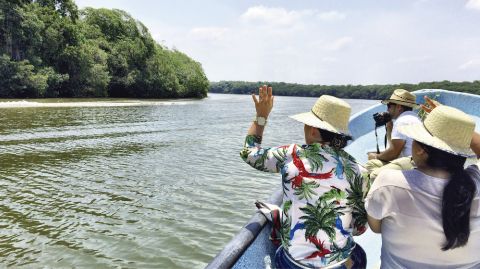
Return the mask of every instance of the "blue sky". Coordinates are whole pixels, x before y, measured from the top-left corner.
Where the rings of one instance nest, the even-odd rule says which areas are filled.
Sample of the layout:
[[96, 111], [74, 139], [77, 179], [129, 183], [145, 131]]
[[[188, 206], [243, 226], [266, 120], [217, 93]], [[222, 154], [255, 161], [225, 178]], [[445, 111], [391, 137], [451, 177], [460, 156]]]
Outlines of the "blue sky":
[[260, 81], [279, 81], [312, 84], [376, 84], [448, 80], [455, 81], [467, 81], [480, 80], [480, 0], [329, 0], [263, 1], [241, 0], [178, 0], [174, 1], [134, 0], [74, 0], [79, 7], [110, 8], [123, 9], [147, 26], [155, 40], [166, 47], [178, 49], [201, 63], [210, 81], [231, 80]]

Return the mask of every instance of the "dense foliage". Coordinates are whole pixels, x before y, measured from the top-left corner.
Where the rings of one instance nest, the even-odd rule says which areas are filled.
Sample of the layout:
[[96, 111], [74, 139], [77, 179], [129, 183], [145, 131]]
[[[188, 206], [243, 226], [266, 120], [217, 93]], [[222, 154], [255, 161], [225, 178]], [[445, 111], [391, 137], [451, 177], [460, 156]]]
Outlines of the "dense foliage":
[[159, 98], [194, 97], [201, 98], [206, 96], [209, 84], [200, 64], [179, 51], [165, 48], [155, 42], [145, 26], [121, 10], [96, 9], [88, 8], [80, 11], [72, 0], [0, 0], [0, 97], [16, 98], [39, 97], [124, 97]]
[[434, 82], [423, 82], [416, 84], [402, 84], [380, 85], [307, 85], [278, 82], [255, 82], [229, 81], [211, 82], [209, 92], [216, 93], [249, 94], [258, 89], [258, 87], [265, 84], [270, 85], [274, 88], [275, 95], [284, 96], [302, 96], [317, 97], [326, 94], [335, 96], [340, 98], [363, 99], [384, 99], [389, 97], [394, 89], [401, 88], [411, 91], [422, 89], [442, 89], [461, 92], [466, 92], [476, 94], [480, 94], [480, 80], [472, 82], [452, 82], [448, 81]]

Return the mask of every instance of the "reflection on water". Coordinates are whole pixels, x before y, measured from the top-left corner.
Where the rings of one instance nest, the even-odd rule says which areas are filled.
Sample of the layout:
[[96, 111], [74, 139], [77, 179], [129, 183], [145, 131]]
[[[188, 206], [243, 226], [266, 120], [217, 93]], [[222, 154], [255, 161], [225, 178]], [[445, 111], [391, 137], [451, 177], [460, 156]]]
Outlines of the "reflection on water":
[[[0, 178], [0, 265], [4, 267], [27, 268], [118, 268], [203, 268], [254, 212], [253, 202], [257, 199], [266, 199], [279, 184], [277, 176], [255, 172], [240, 160], [239, 151], [254, 112], [250, 96], [218, 95], [212, 94], [205, 100], [160, 101], [125, 100], [74, 102], [67, 100], [58, 103], [39, 101], [0, 102], [0, 160], [2, 167]], [[285, 116], [308, 110], [316, 99], [310, 98], [278, 97], [264, 139], [266, 145], [302, 142], [303, 127]], [[364, 108], [373, 102], [349, 100], [355, 111]]]

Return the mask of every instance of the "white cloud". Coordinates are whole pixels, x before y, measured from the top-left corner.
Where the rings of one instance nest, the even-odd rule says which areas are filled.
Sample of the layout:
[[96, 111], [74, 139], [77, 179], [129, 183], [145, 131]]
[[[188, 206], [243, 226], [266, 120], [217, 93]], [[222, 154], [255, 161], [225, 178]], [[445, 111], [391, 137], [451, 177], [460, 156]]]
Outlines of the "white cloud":
[[334, 57], [323, 57], [325, 58], [321, 58], [320, 61], [324, 63], [334, 63], [338, 61], [338, 59]]
[[395, 62], [396, 63], [404, 64], [405, 63], [418, 63], [425, 62], [431, 59], [430, 57], [426, 56], [422, 56], [418, 57], [401, 57], [396, 59]]
[[337, 39], [330, 43], [324, 45], [322, 48], [326, 50], [336, 51], [342, 49], [349, 44], [353, 42], [353, 38], [351, 37], [342, 37], [338, 39]]
[[191, 29], [189, 33], [192, 37], [200, 39], [213, 40], [217, 40], [223, 37], [229, 30], [228, 28], [224, 27], [197, 27], [192, 29]]
[[473, 9], [480, 10], [480, 0], [470, 0], [465, 4], [466, 8], [471, 9]]
[[330, 11], [328, 12], [323, 12], [318, 14], [317, 17], [322, 20], [325, 21], [337, 21], [342, 20], [346, 18], [346, 15], [337, 11]]
[[420, 6], [426, 4], [427, 4], [433, 0], [418, 0], [416, 1], [415, 1], [413, 5], [416, 6]]
[[459, 66], [459, 69], [462, 70], [466, 70], [470, 69], [479, 68], [480, 66], [480, 59], [473, 59], [466, 62]]
[[[346, 4], [330, 5], [323, 1], [307, 1], [315, 4], [294, 4], [290, 1], [275, 1], [276, 7], [262, 5], [251, 6], [237, 5], [214, 5], [206, 6], [212, 13], [204, 13], [186, 7], [187, 3], [198, 6], [194, 0], [180, 1], [185, 4], [162, 4], [158, 1], [137, 0], [134, 4], [127, 0], [109, 0], [93, 2], [93, 0], [76, 0], [76, 3], [86, 3], [122, 9], [147, 25], [155, 39], [164, 46], [178, 49], [202, 64], [208, 78], [212, 80], [283, 81], [302, 83], [341, 84], [367, 84], [448, 80], [457, 81], [478, 79], [480, 68], [480, 56], [477, 51], [480, 44], [480, 28], [476, 27], [479, 18], [470, 12], [480, 6], [480, 0], [459, 2], [443, 0], [440, 6], [437, 0], [419, 0], [401, 1], [392, 6], [380, 5], [376, 3], [354, 6]], [[181, 20], [176, 15], [179, 6], [186, 12]]]
[[304, 10], [298, 11], [292, 10], [290, 11], [284, 8], [273, 8], [262, 6], [256, 6], [248, 8], [246, 12], [241, 15], [241, 19], [248, 22], [263, 22], [267, 24], [273, 25], [284, 26], [291, 26], [300, 21], [306, 16], [310, 16], [315, 12], [312, 10]]

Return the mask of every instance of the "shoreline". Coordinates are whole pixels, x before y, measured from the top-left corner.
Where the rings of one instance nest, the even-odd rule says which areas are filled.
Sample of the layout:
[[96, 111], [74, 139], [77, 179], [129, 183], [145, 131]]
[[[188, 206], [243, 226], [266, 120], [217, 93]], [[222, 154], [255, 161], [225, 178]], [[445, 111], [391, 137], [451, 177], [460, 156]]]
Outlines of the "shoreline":
[[154, 99], [146, 100], [122, 98], [85, 98], [74, 100], [75, 99], [55, 98], [46, 98], [44, 99], [0, 99], [0, 109], [5, 108], [27, 108], [50, 107], [119, 107], [138, 106], [185, 105], [202, 99], [193, 99], [189, 98], [181, 99]]

